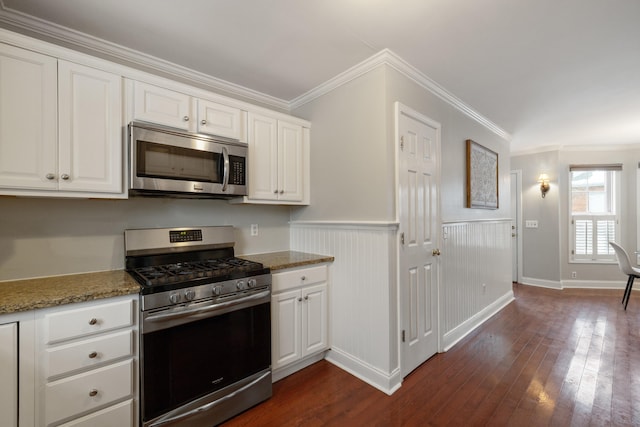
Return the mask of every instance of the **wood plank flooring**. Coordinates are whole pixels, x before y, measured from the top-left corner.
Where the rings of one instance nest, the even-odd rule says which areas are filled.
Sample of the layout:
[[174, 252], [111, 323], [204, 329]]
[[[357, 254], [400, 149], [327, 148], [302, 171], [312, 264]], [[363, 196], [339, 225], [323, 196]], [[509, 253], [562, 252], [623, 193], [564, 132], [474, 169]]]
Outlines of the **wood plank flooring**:
[[225, 423], [225, 427], [248, 426], [539, 426], [640, 426], [640, 298], [635, 291], [625, 312], [621, 304], [623, 290], [552, 290], [514, 284], [516, 300], [447, 352], [434, 356], [405, 378], [400, 389], [390, 397], [325, 361], [320, 362], [274, 384], [273, 398]]

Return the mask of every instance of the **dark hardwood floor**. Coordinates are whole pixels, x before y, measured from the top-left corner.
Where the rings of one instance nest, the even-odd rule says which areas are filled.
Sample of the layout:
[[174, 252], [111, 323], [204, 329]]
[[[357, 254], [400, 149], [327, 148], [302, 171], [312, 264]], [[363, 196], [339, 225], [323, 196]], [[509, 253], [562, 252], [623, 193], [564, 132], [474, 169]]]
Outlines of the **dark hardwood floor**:
[[640, 297], [634, 291], [626, 313], [621, 305], [622, 291], [574, 290], [559, 291], [514, 284], [516, 300], [447, 352], [435, 355], [403, 380], [402, 387], [390, 397], [325, 361], [320, 362], [274, 384], [273, 398], [225, 423], [225, 427], [248, 426], [420, 426], [435, 425], [470, 426], [640, 426]]

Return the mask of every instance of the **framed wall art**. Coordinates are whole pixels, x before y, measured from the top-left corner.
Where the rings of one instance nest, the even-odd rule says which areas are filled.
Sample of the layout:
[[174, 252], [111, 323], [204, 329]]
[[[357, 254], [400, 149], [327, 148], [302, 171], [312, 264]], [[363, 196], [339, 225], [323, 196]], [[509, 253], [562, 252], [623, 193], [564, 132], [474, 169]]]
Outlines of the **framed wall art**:
[[467, 186], [466, 197], [466, 204], [468, 208], [497, 209], [499, 204], [498, 183], [498, 153], [494, 152], [471, 140], [466, 140], [466, 182]]

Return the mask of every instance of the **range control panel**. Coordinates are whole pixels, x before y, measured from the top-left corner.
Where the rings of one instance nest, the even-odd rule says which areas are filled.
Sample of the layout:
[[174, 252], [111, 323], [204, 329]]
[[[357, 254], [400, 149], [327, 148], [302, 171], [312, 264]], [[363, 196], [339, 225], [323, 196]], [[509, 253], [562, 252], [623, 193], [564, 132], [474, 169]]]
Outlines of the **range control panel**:
[[192, 242], [197, 241], [203, 241], [202, 234], [202, 230], [198, 229], [192, 229], [190, 230], [169, 230], [170, 243]]

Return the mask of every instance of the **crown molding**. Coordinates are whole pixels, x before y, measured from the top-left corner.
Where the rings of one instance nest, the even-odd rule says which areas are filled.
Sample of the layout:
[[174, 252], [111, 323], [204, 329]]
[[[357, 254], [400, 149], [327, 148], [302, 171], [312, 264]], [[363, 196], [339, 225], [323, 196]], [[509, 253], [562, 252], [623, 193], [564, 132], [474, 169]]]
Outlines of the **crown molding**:
[[0, 22], [15, 28], [21, 29], [64, 44], [84, 49], [139, 67], [178, 78], [182, 80], [261, 103], [281, 110], [290, 111], [301, 106], [382, 65], [388, 65], [438, 97], [505, 140], [511, 140], [511, 135], [468, 105], [390, 50], [384, 49], [304, 94], [290, 101], [283, 100], [161, 59], [48, 21], [8, 8], [0, 1]]
[[384, 49], [367, 59], [343, 72], [308, 92], [290, 101], [290, 109], [295, 109], [349, 82], [382, 65], [387, 65], [391, 67], [452, 106], [505, 140], [510, 141], [512, 136], [503, 129], [482, 115], [413, 66], [389, 49]]
[[640, 143], [633, 143], [629, 144], [593, 144], [571, 145], [551, 145], [511, 151], [509, 156], [513, 157], [539, 154], [553, 151], [558, 153], [579, 152], [610, 152], [636, 150], [640, 149]]
[[0, 0], [0, 22], [16, 28], [24, 30], [73, 47], [83, 48], [132, 65], [163, 74], [167, 74], [192, 83], [206, 86], [212, 89], [241, 97], [265, 104], [276, 108], [286, 110], [290, 110], [290, 103], [284, 100], [226, 81], [135, 50], [53, 23], [38, 18], [6, 7], [4, 1]]

